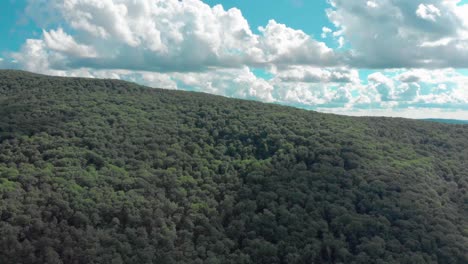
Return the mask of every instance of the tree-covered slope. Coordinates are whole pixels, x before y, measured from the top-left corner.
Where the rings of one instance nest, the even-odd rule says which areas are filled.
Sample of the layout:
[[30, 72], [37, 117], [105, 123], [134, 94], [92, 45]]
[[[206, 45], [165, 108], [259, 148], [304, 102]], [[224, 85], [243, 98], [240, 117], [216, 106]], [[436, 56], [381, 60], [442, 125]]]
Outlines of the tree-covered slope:
[[49, 77], [14, 71], [0, 71], [0, 263], [261, 263], [468, 263], [468, 126], [399, 119], [344, 117], [249, 101], [230, 99], [204, 94], [146, 88], [122, 81]]

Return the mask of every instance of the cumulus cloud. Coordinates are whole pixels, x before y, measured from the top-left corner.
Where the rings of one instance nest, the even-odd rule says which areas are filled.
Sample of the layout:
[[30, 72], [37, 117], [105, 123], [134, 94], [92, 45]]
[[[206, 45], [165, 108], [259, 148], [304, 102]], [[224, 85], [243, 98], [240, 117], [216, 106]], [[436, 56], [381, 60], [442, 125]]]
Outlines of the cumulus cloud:
[[119, 79], [123, 79], [142, 84], [152, 87], [156, 88], [173, 89], [179, 89], [176, 80], [171, 76], [167, 74], [154, 72], [132, 72], [132, 74], [121, 77], [119, 75]]
[[383, 72], [376, 72], [368, 76], [369, 81], [368, 88], [373, 89], [380, 95], [382, 101], [392, 102], [398, 102], [400, 106], [405, 107], [412, 105], [419, 107], [438, 105], [438, 107], [459, 107], [468, 106], [468, 98], [467, 94], [468, 81], [468, 77], [452, 69], [436, 70], [414, 69], [415, 70], [394, 72], [391, 74]]
[[322, 38], [326, 38], [328, 34], [332, 32], [332, 30], [330, 28], [326, 27], [322, 27], [322, 31], [321, 36]]
[[[248, 61], [256, 59], [257, 53], [262, 52], [255, 48], [258, 42], [257, 36], [252, 33], [247, 22], [238, 9], [224, 10], [220, 5], [212, 8], [200, 1], [190, 0], [181, 2], [176, 0], [162, 1], [152, 1], [148, 0], [136, 1], [127, 0], [123, 1], [106, 0], [102, 1], [86, 0], [81, 1], [67, 0], [53, 0], [51, 1], [31, 1], [32, 5], [46, 5], [49, 10], [53, 9], [58, 16], [58, 20], [64, 20], [75, 32], [76, 38], [91, 46], [99, 56], [90, 56], [86, 59], [77, 58], [76, 54], [68, 54], [66, 66], [73, 67], [89, 67], [99, 69], [119, 69], [142, 70], [166, 72], [177, 71], [202, 71], [212, 67], [239, 67]], [[48, 40], [53, 32], [44, 32], [43, 39]], [[55, 46], [55, 50], [68, 50], [68, 48]], [[59, 30], [60, 35], [66, 34]], [[37, 7], [39, 11], [45, 8]]]
[[59, 30], [43, 31], [43, 36], [46, 47], [52, 50], [62, 52], [69, 55], [76, 57], [81, 57], [85, 58], [88, 57], [92, 58], [97, 56], [97, 52], [92, 47], [85, 45], [76, 43], [73, 37], [65, 33], [62, 28], [57, 29]]
[[391, 79], [380, 72], [376, 72], [368, 76], [368, 81], [372, 84], [368, 87], [376, 91], [380, 96], [381, 101], [390, 101], [394, 96], [394, 91], [395, 89], [393, 81]]
[[396, 94], [397, 101], [398, 100], [407, 102], [411, 102], [420, 96], [420, 92], [421, 86], [417, 83], [403, 83], [398, 87], [400, 91], [400, 92]]
[[262, 34], [261, 38], [259, 38], [260, 43], [260, 47], [264, 54], [264, 58], [265, 62], [275, 65], [300, 65], [302, 64], [313, 65], [332, 66], [337, 64], [338, 60], [336, 55], [332, 49], [328, 47], [325, 43], [316, 41], [302, 31], [290, 28], [283, 24], [278, 23], [274, 20], [270, 20], [266, 27], [260, 27], [259, 29]]
[[378, 6], [378, 4], [376, 2], [372, 1], [367, 1], [366, 5], [368, 6], [366, 7], [373, 8], [377, 8]]
[[324, 83], [359, 83], [359, 75], [357, 70], [350, 69], [344, 68], [331, 69], [319, 68], [307, 66], [295, 66], [281, 71], [276, 74], [276, 78], [277, 78], [284, 82], [295, 82]]
[[252, 71], [247, 66], [240, 69], [222, 69], [204, 73], [175, 73], [174, 76], [183, 88], [185, 86], [193, 90], [205, 92], [232, 97], [259, 100], [269, 102], [275, 102], [276, 100], [273, 96], [273, 87], [271, 83], [254, 75]]
[[433, 5], [431, 4], [426, 5], [424, 4], [420, 4], [417, 9], [416, 11], [416, 15], [423, 19], [433, 21], [435, 22], [437, 17], [441, 17], [441, 13], [439, 9]]
[[318, 108], [319, 111], [331, 113], [344, 115], [361, 116], [394, 116], [417, 119], [437, 118], [444, 119], [457, 119], [468, 120], [468, 110], [449, 110], [445, 108], [432, 108], [430, 109], [422, 107], [412, 107], [405, 109], [366, 109], [332, 108]]
[[39, 10], [33, 16], [43, 16], [42, 9], [55, 15], [58, 21], [64, 21], [74, 32], [72, 36], [61, 28], [45, 31], [40, 41], [45, 41], [44, 54], [52, 51], [66, 55], [62, 63], [48, 64], [55, 67], [67, 67], [71, 68], [86, 67], [98, 69], [125, 69], [141, 71], [176, 72], [200, 72], [220, 68], [241, 68], [245, 66], [257, 66], [302, 64], [322, 66], [334, 66], [340, 63], [339, 56], [325, 44], [314, 39], [300, 30], [295, 30], [271, 19], [265, 27], [260, 27], [260, 34], [254, 34], [239, 9], [233, 8], [226, 10], [220, 5], [211, 7], [199, 0], [143, 0], [139, 1], [127, 0], [105, 0], [101, 1], [89, 0], [66, 0], [34, 1], [30, 0], [29, 10]]
[[411, 72], [407, 72], [402, 74], [398, 77], [398, 80], [404, 83], [415, 83], [421, 81], [422, 76], [420, 74]]
[[457, 0], [447, 1], [427, 0], [415, 1], [393, 0], [384, 0], [377, 2], [362, 0], [351, 1], [343, 0], [331, 0], [331, 7], [327, 11], [327, 15], [345, 41], [350, 44], [352, 51], [349, 63], [354, 67], [377, 68], [433, 68], [456, 67], [468, 67], [468, 16], [466, 16], [468, 5], [461, 5]]
[[37, 39], [28, 39], [19, 52], [12, 54], [12, 58], [20, 64], [23, 69], [30, 71], [42, 73], [46, 73], [51, 67], [54, 61], [58, 59], [63, 59], [64, 57], [59, 55], [55, 55], [50, 56], [49, 52], [47, 52], [45, 44], [43, 40]]

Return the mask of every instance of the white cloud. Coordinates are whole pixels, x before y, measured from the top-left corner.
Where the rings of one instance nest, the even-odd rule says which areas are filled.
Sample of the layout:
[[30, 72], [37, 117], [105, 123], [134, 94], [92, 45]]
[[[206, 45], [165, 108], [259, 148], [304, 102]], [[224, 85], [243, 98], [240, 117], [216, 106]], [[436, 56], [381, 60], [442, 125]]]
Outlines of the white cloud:
[[345, 40], [343, 36], [340, 36], [338, 39], [339, 48], [343, 48], [345, 44]]
[[427, 72], [419, 70], [414, 70], [410, 71], [407, 71], [398, 75], [396, 79], [404, 83], [412, 83], [419, 82], [424, 79], [425, 80], [427, 80]]
[[388, 85], [393, 81], [388, 77], [384, 75], [384, 74], [380, 72], [375, 72], [377, 73], [373, 73], [368, 76], [368, 80], [372, 82], [381, 83], [383, 83]]
[[248, 67], [244, 67], [240, 69], [227, 69], [217, 70], [205, 73], [174, 73], [173, 78], [178, 80], [182, 86], [185, 85], [194, 90], [232, 97], [260, 100], [261, 101], [272, 102], [276, 101], [272, 94], [274, 89], [271, 83], [254, 75]]
[[[51, 64], [54, 59], [46, 50], [46, 46], [43, 40], [35, 39], [28, 39], [19, 52], [12, 54], [12, 58], [20, 64], [22, 68], [26, 70], [35, 72], [44, 73], [50, 69]], [[57, 56], [56, 58], [62, 59], [64, 56]]]
[[345, 104], [350, 102], [353, 98], [353, 97], [349, 88], [345, 86], [341, 86], [343, 87], [339, 87], [336, 92], [331, 101], [331, 102], [336, 103], [341, 103]]
[[260, 27], [259, 29], [263, 36], [259, 40], [261, 49], [265, 55], [264, 62], [276, 65], [299, 65], [303, 64], [312, 65], [327, 65], [332, 66], [338, 64], [338, 59], [332, 49], [327, 47], [325, 43], [316, 41], [302, 31], [290, 28], [283, 24], [280, 24], [273, 20], [270, 20], [266, 27]]
[[373, 8], [377, 8], [378, 6], [378, 4], [376, 2], [372, 1], [367, 1], [366, 5], [368, 6], [366, 7]]
[[126, 79], [133, 81], [134, 82], [141, 83], [148, 86], [156, 88], [173, 89], [178, 89], [177, 83], [173, 79], [170, 75], [154, 72], [140, 72], [139, 74], [135, 74], [135, 76]]
[[331, 92], [329, 91], [322, 85], [306, 83], [276, 83], [275, 96], [282, 99], [279, 102], [292, 105], [297, 105], [305, 107], [310, 107], [318, 105], [325, 104], [329, 102], [333, 96]]
[[398, 88], [399, 92], [394, 96], [400, 101], [411, 102], [420, 96], [420, 94], [421, 86], [417, 83], [402, 83]]
[[345, 0], [333, 0], [331, 6], [327, 11], [327, 15], [345, 41], [352, 48], [347, 62], [352, 66], [360, 68], [425, 68], [468, 67], [468, 15], [468, 5], [455, 0], [451, 1], [421, 0], [422, 1], [385, 0], [379, 1], [376, 6], [368, 1], [364, 0], [349, 1]]
[[369, 87], [374, 90], [380, 95], [381, 101], [388, 101], [393, 100], [395, 87], [393, 82], [394, 81], [380, 72], [376, 72], [368, 76], [368, 81], [370, 82], [370, 86]]
[[284, 82], [295, 82], [324, 83], [359, 83], [359, 75], [357, 70], [345, 69], [347, 68], [339, 69], [329, 69], [319, 68], [307, 66], [295, 66], [278, 72], [275, 77]]
[[468, 106], [468, 77], [452, 69], [436, 70], [415, 69], [409, 71], [401, 70], [393, 73], [377, 72], [368, 76], [369, 84], [367, 89], [375, 89], [380, 95], [383, 102], [393, 101], [402, 104], [401, 107], [406, 107], [413, 105], [418, 107], [432, 105], [439, 105], [439, 107], [449, 107], [462, 108]]
[[235, 8], [226, 10], [220, 5], [212, 7], [198, 0], [143, 0], [139, 1], [129, 0], [105, 0], [101, 1], [91, 0], [63, 0], [37, 1], [29, 0], [29, 10], [39, 10], [31, 15], [42, 16], [41, 9], [55, 15], [57, 20], [67, 24], [67, 28], [74, 29], [72, 36], [61, 29], [44, 31], [42, 40], [47, 44], [44, 48], [47, 54], [50, 50], [66, 55], [62, 63], [49, 64], [52, 66], [68, 68], [84, 67], [100, 69], [124, 69], [142, 71], [177, 72], [186, 72], [205, 71], [214, 68], [241, 68], [245, 66], [257, 66], [303, 64], [320, 66], [324, 65], [331, 66], [339, 64], [338, 56], [322, 42], [317, 41], [300, 30], [296, 30], [272, 20], [264, 27], [260, 27], [261, 34], [254, 34], [240, 10]]
[[[300, 30], [296, 30], [272, 20], [264, 27], [260, 27], [260, 34], [254, 34], [240, 10], [234, 8], [226, 10], [220, 5], [211, 7], [199, 0], [154, 0], [102, 0], [62, 0], [40, 1], [30, 0], [28, 10], [35, 10], [34, 16], [44, 16], [43, 10], [47, 10], [47, 15], [73, 29], [73, 34], [65, 32], [61, 28], [44, 31], [42, 40], [46, 40], [47, 48], [67, 55], [62, 63], [54, 63], [53, 67], [62, 66], [67, 68], [86, 67], [100, 69], [125, 69], [143, 71], [177, 72], [205, 71], [214, 68], [230, 68], [305, 65], [333, 67], [346, 65], [354, 67], [379, 68], [424, 67], [430, 68], [468, 66], [468, 19], [464, 14], [468, 5], [457, 5], [455, 0], [438, 3], [434, 0], [425, 0], [421, 2], [384, 0], [379, 2], [362, 0], [355, 1], [333, 0], [327, 15], [336, 28], [322, 27], [322, 37], [332, 34], [338, 43], [340, 51], [333, 50], [324, 43], [314, 39]], [[437, 23], [425, 23], [419, 16], [437, 19]], [[80, 55], [88, 55], [85, 60]], [[62, 43], [58, 39], [68, 40]]]
[[328, 34], [332, 32], [332, 30], [330, 28], [326, 27], [322, 27], [322, 31], [321, 36], [322, 38], [326, 38]]
[[396, 109], [391, 108], [387, 109], [376, 108], [360, 109], [338, 108], [320, 108], [316, 110], [325, 112], [344, 115], [359, 116], [376, 116], [399, 117], [417, 119], [439, 118], [442, 119], [455, 119], [468, 120], [468, 110], [448, 110], [444, 108], [429, 108], [420, 107], [416, 108]]
[[455, 40], [452, 38], [444, 38], [434, 41], [429, 41], [421, 43], [420, 47], [435, 47], [446, 46], [450, 44], [450, 43]]
[[92, 58], [97, 56], [97, 52], [93, 48], [89, 46], [76, 43], [73, 37], [65, 33], [61, 27], [57, 30], [52, 30], [48, 32], [47, 31], [43, 31], [44, 42], [49, 49], [62, 52], [69, 55], [77, 57], [87, 57]]
[[437, 17], [441, 17], [441, 13], [439, 9], [435, 6], [431, 4], [426, 5], [424, 4], [420, 4], [417, 9], [416, 11], [416, 15], [421, 18], [427, 20], [429, 20], [435, 22]]

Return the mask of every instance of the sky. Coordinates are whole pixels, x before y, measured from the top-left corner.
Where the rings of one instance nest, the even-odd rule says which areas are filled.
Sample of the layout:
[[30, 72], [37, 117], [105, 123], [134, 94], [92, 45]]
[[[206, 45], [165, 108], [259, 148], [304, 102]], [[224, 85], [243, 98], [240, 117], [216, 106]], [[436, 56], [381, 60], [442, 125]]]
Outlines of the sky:
[[293, 106], [312, 110], [350, 115], [394, 116], [413, 118], [433, 118], [468, 119], [468, 0], [284, 0], [78, 0], [3, 0], [0, 5], [0, 68], [25, 70], [50, 75], [124, 79], [152, 87], [206, 92], [225, 96]]

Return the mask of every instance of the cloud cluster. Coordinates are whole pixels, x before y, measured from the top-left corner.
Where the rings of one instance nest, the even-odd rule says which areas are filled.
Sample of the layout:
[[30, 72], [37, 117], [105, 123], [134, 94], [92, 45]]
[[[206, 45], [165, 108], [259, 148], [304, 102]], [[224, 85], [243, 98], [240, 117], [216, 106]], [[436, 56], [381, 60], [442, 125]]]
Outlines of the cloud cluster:
[[[39, 10], [55, 11], [57, 21], [64, 21], [75, 35], [71, 37], [61, 28], [44, 31], [42, 38], [33, 43], [27, 42], [23, 48], [25, 50], [31, 49], [30, 45], [44, 47], [40, 52], [51, 54], [55, 60], [48, 65], [55, 69], [86, 67], [97, 69], [123, 69], [141, 71], [176, 72], [200, 72], [218, 68], [241, 68], [245, 66], [257, 66], [303, 64], [321, 66], [338, 64], [338, 56], [322, 42], [316, 41], [300, 30], [295, 30], [271, 20], [266, 26], [260, 28], [260, 34], [254, 34], [240, 10], [234, 8], [226, 10], [220, 5], [212, 7], [198, 0], [142, 0], [138, 1], [128, 0], [53, 0], [49, 1], [30, 1], [29, 10], [37, 10], [33, 14], [38, 22], [43, 15]], [[22, 58], [18, 56], [19, 63]]]
[[379, 97], [381, 102], [393, 102], [399, 105], [407, 106], [411, 105], [420, 107], [437, 105], [439, 108], [456, 106], [463, 107], [468, 107], [468, 77], [452, 69], [438, 70], [433, 70], [416, 69], [408, 71], [404, 70], [386, 72], [388, 73], [377, 72], [368, 76], [368, 91], [374, 90]]
[[275, 74], [276, 78], [277, 78], [284, 82], [295, 82], [318, 83], [359, 83], [359, 76], [358, 71], [346, 68], [335, 68], [331, 69], [306, 66], [294, 66], [280, 71]]
[[445, 1], [433, 0], [410, 1], [402, 0], [386, 0], [376, 1], [358, 0], [354, 1], [340, 0], [330, 0], [332, 7], [326, 11], [329, 19], [335, 26], [334, 34], [337, 39], [343, 37], [351, 45], [352, 53], [349, 59], [350, 65], [355, 67], [376, 68], [433, 68], [456, 67], [468, 67], [468, 5], [460, 5], [459, 0], [449, 0]]
[[87, 45], [79, 44], [75, 41], [73, 37], [67, 34], [60, 28], [57, 30], [43, 31], [43, 41], [48, 49], [62, 53], [65, 55], [67, 55], [78, 58], [95, 58], [99, 55], [94, 48]]
[[417, 9], [416, 11], [416, 15], [423, 19], [429, 20], [435, 22], [437, 18], [441, 16], [441, 13], [439, 9], [433, 5], [431, 4], [426, 5], [424, 4], [420, 4]]

